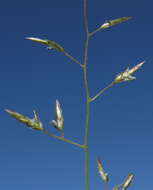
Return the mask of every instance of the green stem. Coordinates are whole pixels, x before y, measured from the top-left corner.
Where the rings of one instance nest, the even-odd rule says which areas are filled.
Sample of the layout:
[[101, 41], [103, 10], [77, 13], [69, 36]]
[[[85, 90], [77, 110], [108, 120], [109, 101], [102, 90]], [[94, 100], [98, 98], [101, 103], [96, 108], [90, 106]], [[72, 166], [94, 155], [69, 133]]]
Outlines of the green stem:
[[57, 136], [49, 132], [48, 132], [45, 128], [42, 132], [46, 134], [51, 137], [55, 138], [68, 143], [71, 144], [75, 145], [81, 148], [84, 148], [85, 150], [85, 146], [72, 141], [63, 137]]
[[89, 181], [89, 159], [88, 142], [89, 121], [90, 113], [90, 94], [88, 85], [87, 72], [88, 55], [89, 38], [88, 22], [87, 11], [87, 0], [84, 0], [84, 22], [86, 37], [85, 45], [84, 50], [84, 66], [83, 70], [84, 74], [84, 79], [86, 94], [86, 116], [85, 133], [84, 143], [85, 149], [85, 176], [86, 186], [86, 190], [90, 190]]
[[101, 95], [107, 90], [113, 86], [115, 84], [114, 81], [107, 86], [101, 90], [100, 91], [100, 92], [96, 94], [93, 98], [90, 99], [90, 102], [94, 101], [96, 99]]
[[89, 91], [87, 77], [87, 67], [85, 64], [84, 71], [84, 77], [86, 92], [86, 119], [85, 134], [84, 142], [85, 150], [84, 148], [85, 152], [85, 168], [86, 184], [86, 190], [89, 190], [90, 189], [89, 184], [89, 163], [88, 165], [89, 161], [89, 158], [88, 143], [89, 126], [90, 110], [90, 102]]
[[70, 59], [77, 64], [78, 64], [82, 67], [84, 67], [79, 61], [68, 53], [69, 52], [64, 51], [64, 53], [63, 51], [64, 55]]
[[102, 30], [101, 28], [98, 28], [94, 31], [89, 33], [89, 35], [90, 37], [97, 33], [98, 32]]

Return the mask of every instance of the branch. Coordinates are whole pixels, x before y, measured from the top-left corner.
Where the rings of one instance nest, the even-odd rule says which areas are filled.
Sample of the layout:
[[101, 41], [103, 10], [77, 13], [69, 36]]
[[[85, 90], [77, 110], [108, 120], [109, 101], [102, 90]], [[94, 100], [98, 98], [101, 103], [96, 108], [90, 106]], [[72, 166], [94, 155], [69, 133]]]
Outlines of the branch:
[[49, 132], [45, 129], [41, 131], [43, 132], [43, 133], [48, 135], [49, 136], [60, 140], [68, 143], [71, 144], [75, 145], [81, 148], [85, 148], [85, 146], [72, 141], [63, 137], [57, 136]]
[[99, 28], [95, 30], [94, 31], [89, 33], [90, 38], [92, 36], [101, 30], [103, 29]]
[[83, 69], [84, 65], [82, 64], [76, 59], [67, 52], [64, 50], [64, 52], [63, 52], [66, 57], [67, 57], [77, 64], [79, 64]]
[[91, 97], [90, 102], [94, 101], [96, 99], [107, 90], [113, 86], [115, 84], [114, 81], [113, 82], [109, 84], [109, 85], [104, 88], [92, 98]]

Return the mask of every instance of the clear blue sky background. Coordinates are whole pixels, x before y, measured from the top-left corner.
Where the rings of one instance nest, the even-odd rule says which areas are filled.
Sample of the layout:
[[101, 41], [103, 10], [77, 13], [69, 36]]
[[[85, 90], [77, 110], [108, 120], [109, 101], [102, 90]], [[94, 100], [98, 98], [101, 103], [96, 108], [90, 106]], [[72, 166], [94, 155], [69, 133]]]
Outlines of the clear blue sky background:
[[[7, 108], [32, 117], [32, 110], [36, 109], [45, 125], [52, 133], [59, 134], [47, 123], [54, 118], [54, 107], [56, 98], [62, 103], [65, 120], [65, 134], [68, 138], [83, 144], [85, 117], [85, 96], [82, 69], [57, 51], [50, 51], [38, 44], [25, 40], [27, 36], [38, 37], [57, 41], [69, 52], [75, 57], [82, 61], [84, 37], [83, 24], [83, 0], [49, 0], [39, 1], [31, 0], [23, 1], [16, 0], [12, 1], [2, 1], [0, 8], [0, 67], [1, 104], [0, 157], [0, 189], [5, 190], [60, 190], [85, 190], [84, 175], [84, 154], [83, 150], [71, 145], [58, 141], [36, 131], [32, 131], [2, 111]], [[106, 20], [126, 16], [133, 16], [132, 20], [98, 33], [92, 39], [90, 43], [89, 70], [89, 83], [92, 96], [112, 81], [117, 74], [129, 66], [130, 68], [146, 59], [146, 64], [135, 74], [137, 80], [117, 85], [105, 93], [103, 97], [96, 100], [92, 105], [89, 136], [90, 156], [90, 174], [91, 190], [103, 189], [103, 184], [97, 172], [96, 158], [100, 157], [103, 162], [105, 169], [110, 175], [110, 187], [121, 183], [129, 172], [133, 172], [136, 177], [131, 190], [150, 189], [153, 185], [153, 95], [153, 36], [153, 2], [146, 0], [131, 0], [127, 1], [119, 0], [113, 1], [89, 0], [89, 25], [91, 32]]]

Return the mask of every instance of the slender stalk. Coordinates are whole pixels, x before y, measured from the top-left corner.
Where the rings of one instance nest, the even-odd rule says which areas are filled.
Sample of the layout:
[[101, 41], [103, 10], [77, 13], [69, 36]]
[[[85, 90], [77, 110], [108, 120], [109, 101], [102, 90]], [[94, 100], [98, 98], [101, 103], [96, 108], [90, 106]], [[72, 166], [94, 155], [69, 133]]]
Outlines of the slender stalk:
[[92, 98], [91, 97], [90, 102], [94, 101], [96, 99], [101, 95], [107, 90], [113, 86], [115, 84], [114, 81], [113, 82], [109, 84], [109, 85], [104, 88]]
[[98, 32], [102, 30], [101, 28], [98, 28], [92, 32], [89, 33], [89, 35], [90, 37], [97, 33]]
[[87, 0], [84, 0], [84, 22], [86, 37], [85, 45], [84, 50], [84, 66], [83, 71], [84, 75], [84, 79], [86, 94], [86, 116], [85, 133], [84, 143], [85, 149], [85, 176], [86, 186], [86, 190], [90, 190], [89, 181], [89, 159], [88, 142], [89, 121], [90, 113], [90, 94], [88, 85], [87, 72], [88, 55], [89, 38], [88, 24], [87, 13]]
[[57, 136], [49, 132], [48, 132], [45, 128], [42, 132], [46, 134], [51, 137], [55, 138], [68, 143], [71, 144], [75, 145], [81, 148], [85, 148], [85, 146], [72, 141], [63, 137]]
[[64, 53], [63, 51], [64, 55], [70, 59], [77, 64], [78, 64], [82, 67], [84, 67], [84, 65], [83, 65], [75, 58], [68, 53], [69, 52], [64, 51]]

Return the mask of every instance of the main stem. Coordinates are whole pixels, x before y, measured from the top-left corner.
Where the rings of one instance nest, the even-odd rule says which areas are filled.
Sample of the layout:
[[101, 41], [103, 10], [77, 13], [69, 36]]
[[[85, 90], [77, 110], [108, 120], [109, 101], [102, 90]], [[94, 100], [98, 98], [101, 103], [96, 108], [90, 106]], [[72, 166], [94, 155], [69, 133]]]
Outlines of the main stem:
[[88, 165], [89, 159], [88, 143], [88, 133], [89, 125], [90, 109], [90, 100], [89, 91], [87, 77], [87, 68], [85, 64], [84, 71], [84, 77], [86, 92], [86, 119], [85, 134], [84, 144], [85, 150], [84, 148], [85, 152], [85, 169], [86, 185], [86, 190], [87, 190], [91, 189], [89, 187], [89, 163]]
[[86, 37], [84, 52], [84, 66], [83, 64], [84, 79], [86, 94], [86, 118], [85, 135], [84, 143], [85, 149], [84, 148], [85, 152], [85, 172], [86, 186], [86, 190], [88, 190], [90, 189], [89, 182], [89, 159], [88, 142], [88, 133], [89, 125], [90, 109], [90, 94], [88, 85], [87, 72], [88, 55], [89, 38], [88, 24], [87, 13], [87, 0], [82, 1], [84, 2], [84, 22]]

